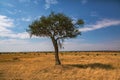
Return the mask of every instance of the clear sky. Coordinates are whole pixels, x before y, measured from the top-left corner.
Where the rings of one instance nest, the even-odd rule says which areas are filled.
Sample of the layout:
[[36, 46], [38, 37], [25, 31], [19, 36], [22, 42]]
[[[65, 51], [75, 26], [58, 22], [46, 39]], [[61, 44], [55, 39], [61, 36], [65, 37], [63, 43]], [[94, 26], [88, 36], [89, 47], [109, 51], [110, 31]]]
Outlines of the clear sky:
[[38, 19], [43, 15], [47, 16], [48, 15], [53, 11], [56, 13], [63, 13], [70, 17], [75, 21], [78, 19], [82, 19], [85, 21], [85, 25], [79, 29], [82, 33], [82, 35], [74, 39], [65, 40], [64, 45], [64, 49], [59, 49], [62, 50], [68, 51], [77, 50], [81, 50], [79, 51], [88, 50], [120, 50], [120, 0], [0, 0], [0, 52], [21, 51], [49, 51], [54, 50], [53, 47], [52, 43], [50, 39], [41, 37], [42, 38], [35, 38], [37, 37], [30, 38], [28, 33], [26, 32], [26, 28], [27, 30], [29, 24], [36, 19]]

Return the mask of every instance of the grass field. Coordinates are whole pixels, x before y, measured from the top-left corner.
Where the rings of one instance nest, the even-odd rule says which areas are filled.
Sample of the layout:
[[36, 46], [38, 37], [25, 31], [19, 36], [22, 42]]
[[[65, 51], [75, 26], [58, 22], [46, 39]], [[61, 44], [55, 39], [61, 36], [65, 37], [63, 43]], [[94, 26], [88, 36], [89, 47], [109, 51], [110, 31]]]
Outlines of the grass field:
[[60, 52], [60, 57], [62, 64], [62, 66], [55, 66], [54, 63], [54, 54], [52, 53], [12, 53], [4, 54], [6, 53], [0, 54], [0, 80], [120, 80], [120, 52], [62, 52], [61, 54]]

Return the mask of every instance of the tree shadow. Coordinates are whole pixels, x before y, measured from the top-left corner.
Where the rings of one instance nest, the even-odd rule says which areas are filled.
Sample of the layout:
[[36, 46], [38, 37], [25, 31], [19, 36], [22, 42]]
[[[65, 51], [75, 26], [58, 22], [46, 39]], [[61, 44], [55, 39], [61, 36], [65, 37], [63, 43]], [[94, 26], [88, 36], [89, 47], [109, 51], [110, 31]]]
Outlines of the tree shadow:
[[106, 70], [110, 69], [114, 69], [114, 67], [112, 65], [108, 64], [96, 63], [93, 63], [89, 64], [71, 64], [68, 66], [73, 66], [74, 67], [86, 69], [87, 68], [96, 69], [97, 68], [102, 69], [106, 69]]

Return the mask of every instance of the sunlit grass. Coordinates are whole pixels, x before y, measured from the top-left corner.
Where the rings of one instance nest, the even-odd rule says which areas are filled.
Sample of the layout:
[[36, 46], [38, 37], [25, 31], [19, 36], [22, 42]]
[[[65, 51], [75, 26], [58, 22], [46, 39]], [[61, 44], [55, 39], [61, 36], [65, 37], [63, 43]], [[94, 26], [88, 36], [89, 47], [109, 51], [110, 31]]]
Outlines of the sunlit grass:
[[120, 52], [60, 52], [60, 57], [62, 64], [62, 66], [55, 66], [54, 63], [54, 57], [53, 53], [19, 53], [10, 54], [12, 53], [6, 54], [0, 54], [0, 80], [120, 80]]

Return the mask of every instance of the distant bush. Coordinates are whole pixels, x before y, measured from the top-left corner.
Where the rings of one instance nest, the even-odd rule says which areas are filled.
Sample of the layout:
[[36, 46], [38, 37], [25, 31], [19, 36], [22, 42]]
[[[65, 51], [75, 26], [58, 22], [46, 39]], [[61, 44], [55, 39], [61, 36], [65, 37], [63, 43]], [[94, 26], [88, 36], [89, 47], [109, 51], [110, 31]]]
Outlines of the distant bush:
[[114, 55], [115, 56], [117, 56], [116, 52]]
[[96, 56], [99, 56], [101, 54], [96, 54]]
[[86, 57], [82, 56], [81, 56], [82, 59]]
[[14, 57], [13, 60], [18, 61], [21, 59], [17, 57]]
[[24, 52], [23, 54], [28, 54]]
[[75, 54], [76, 56], [78, 55], [76, 54]]
[[89, 54], [85, 54], [88, 56], [89, 56]]
[[61, 53], [62, 57], [64, 53]]
[[45, 54], [47, 55], [47, 51]]

